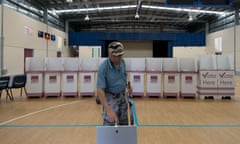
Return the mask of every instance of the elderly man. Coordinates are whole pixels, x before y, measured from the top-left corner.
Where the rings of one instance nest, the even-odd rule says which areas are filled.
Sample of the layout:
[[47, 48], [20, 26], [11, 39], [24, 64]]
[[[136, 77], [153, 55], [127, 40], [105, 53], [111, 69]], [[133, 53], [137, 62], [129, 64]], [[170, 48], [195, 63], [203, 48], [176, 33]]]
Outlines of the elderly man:
[[[122, 43], [118, 42], [113, 42], [109, 44], [108, 49], [108, 56], [109, 56], [105, 61], [101, 63], [98, 70], [97, 89], [97, 94], [101, 103], [103, 107], [103, 114], [102, 112], [103, 120], [103, 125], [112, 126], [116, 124], [121, 125], [127, 125], [128, 123], [128, 102], [126, 102], [125, 95], [127, 80], [127, 76], [125, 62], [122, 58], [122, 57], [124, 53], [124, 48]], [[132, 92], [131, 87], [126, 90], [130, 93]]]

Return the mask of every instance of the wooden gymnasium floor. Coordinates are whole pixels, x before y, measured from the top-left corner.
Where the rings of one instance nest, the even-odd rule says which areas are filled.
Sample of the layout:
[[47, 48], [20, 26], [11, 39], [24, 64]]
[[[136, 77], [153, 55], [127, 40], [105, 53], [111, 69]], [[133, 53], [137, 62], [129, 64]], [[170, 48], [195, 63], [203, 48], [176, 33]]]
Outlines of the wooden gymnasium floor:
[[[184, 99], [138, 98], [134, 100], [135, 111], [136, 117], [135, 121], [138, 126], [138, 144], [235, 144], [240, 143], [240, 77], [236, 77], [236, 96], [231, 100], [206, 100]], [[0, 102], [0, 143], [3, 144], [96, 144], [96, 126], [101, 124], [101, 105], [97, 105], [94, 98], [62, 98], [28, 99], [25, 96], [21, 97], [15, 90], [15, 101], [11, 102], [5, 100], [4, 92]]]

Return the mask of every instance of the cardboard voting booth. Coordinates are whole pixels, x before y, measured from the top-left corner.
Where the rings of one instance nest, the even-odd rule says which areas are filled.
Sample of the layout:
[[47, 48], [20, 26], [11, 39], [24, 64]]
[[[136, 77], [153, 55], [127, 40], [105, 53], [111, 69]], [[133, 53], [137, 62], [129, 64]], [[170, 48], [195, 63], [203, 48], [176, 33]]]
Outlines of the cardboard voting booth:
[[164, 58], [163, 61], [163, 73], [164, 77], [163, 79], [164, 83], [163, 90], [163, 97], [174, 97], [179, 98], [180, 86], [180, 75], [179, 62], [177, 58]]
[[80, 96], [95, 96], [95, 80], [96, 82], [95, 73], [97, 72], [98, 64], [98, 58], [81, 58], [81, 62], [79, 71], [80, 91]]
[[218, 89], [218, 96], [219, 98], [223, 98], [227, 97], [232, 98], [235, 94], [235, 86], [234, 75], [235, 77], [234, 68], [234, 57], [231, 55], [219, 55], [215, 58], [217, 58], [217, 75], [218, 83], [217, 81]]
[[197, 85], [198, 90], [197, 92], [201, 100], [202, 99], [209, 97], [216, 97], [218, 96], [217, 73], [216, 56], [214, 55], [201, 55], [198, 60], [199, 64], [199, 78], [198, 87]]
[[125, 58], [126, 66], [126, 71], [128, 72], [130, 81], [132, 85], [133, 90], [132, 95], [135, 96], [144, 96], [145, 88], [144, 89], [145, 77], [145, 58]]
[[62, 95], [66, 97], [67, 96], [78, 96], [78, 75], [79, 63], [79, 59], [77, 58], [63, 58], [62, 60], [63, 64], [62, 81], [63, 88], [62, 91]]
[[27, 97], [42, 97], [43, 95], [43, 86], [44, 68], [45, 64], [44, 62], [44, 58], [36, 58], [31, 57], [27, 58], [26, 59], [26, 66], [25, 68], [27, 76], [26, 91], [27, 89]]
[[193, 58], [180, 58], [180, 66], [181, 78], [180, 91], [180, 95], [182, 98], [187, 97], [192, 97], [196, 98], [197, 96], [197, 78], [198, 74], [197, 59]]
[[162, 63], [163, 59], [161, 58], [146, 58], [146, 96], [150, 97], [154, 96], [155, 97], [161, 97], [162, 95], [162, 86], [163, 88], [162, 81]]
[[62, 59], [60, 58], [45, 58], [45, 62], [46, 68], [45, 66], [44, 90], [44, 95], [45, 97], [54, 96], [60, 97], [61, 95], [61, 79], [62, 65]]

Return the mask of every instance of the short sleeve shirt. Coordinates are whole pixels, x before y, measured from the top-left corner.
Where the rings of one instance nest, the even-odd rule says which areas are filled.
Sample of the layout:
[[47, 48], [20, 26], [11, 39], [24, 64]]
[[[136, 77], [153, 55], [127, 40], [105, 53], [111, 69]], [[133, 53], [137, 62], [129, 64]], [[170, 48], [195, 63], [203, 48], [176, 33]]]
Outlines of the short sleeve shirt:
[[125, 90], [127, 79], [126, 69], [124, 60], [122, 58], [121, 60], [119, 69], [118, 67], [117, 69], [108, 57], [106, 60], [102, 62], [98, 69], [97, 80], [96, 88], [103, 88], [104, 90], [108, 92], [117, 93], [124, 92]]

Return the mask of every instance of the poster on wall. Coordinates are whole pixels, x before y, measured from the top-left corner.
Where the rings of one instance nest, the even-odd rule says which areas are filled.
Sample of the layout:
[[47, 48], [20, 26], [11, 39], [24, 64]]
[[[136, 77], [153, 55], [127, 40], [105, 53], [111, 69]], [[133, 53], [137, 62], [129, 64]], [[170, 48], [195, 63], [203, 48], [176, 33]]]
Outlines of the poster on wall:
[[43, 31], [38, 30], [40, 31], [38, 31], [38, 36], [39, 38], [43, 38], [43, 33], [44, 35]]
[[31, 35], [33, 35], [33, 29], [32, 28], [28, 26], [24, 26], [24, 34]]
[[51, 40], [54, 41], [56, 40], [56, 36], [53, 34], [51, 34]]
[[44, 36], [46, 40], [50, 40], [50, 34], [45, 32], [45, 35]]

